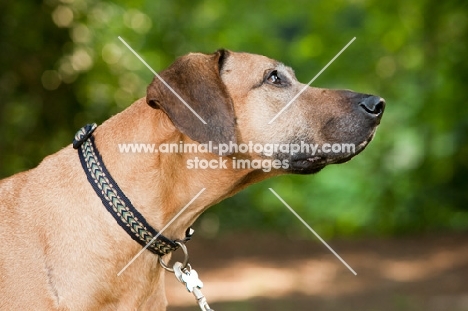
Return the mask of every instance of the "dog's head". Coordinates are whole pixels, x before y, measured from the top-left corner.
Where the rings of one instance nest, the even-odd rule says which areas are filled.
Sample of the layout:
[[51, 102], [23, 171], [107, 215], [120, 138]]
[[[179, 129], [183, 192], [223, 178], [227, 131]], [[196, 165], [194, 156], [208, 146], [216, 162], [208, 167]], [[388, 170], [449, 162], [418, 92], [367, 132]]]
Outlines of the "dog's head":
[[[317, 172], [328, 164], [345, 162], [363, 150], [371, 140], [383, 114], [385, 103], [380, 97], [348, 91], [314, 88], [298, 82], [292, 69], [277, 61], [258, 55], [220, 50], [213, 54], [192, 53], [178, 59], [167, 69], [160, 74], [165, 83], [156, 76], [148, 88], [147, 101], [152, 107], [162, 109], [181, 132], [199, 143], [212, 143], [226, 154], [243, 158], [282, 161], [279, 170], [305, 174]], [[248, 145], [248, 154], [232, 147], [226, 150], [221, 146]], [[190, 107], [186, 106], [174, 92], [178, 94]]]

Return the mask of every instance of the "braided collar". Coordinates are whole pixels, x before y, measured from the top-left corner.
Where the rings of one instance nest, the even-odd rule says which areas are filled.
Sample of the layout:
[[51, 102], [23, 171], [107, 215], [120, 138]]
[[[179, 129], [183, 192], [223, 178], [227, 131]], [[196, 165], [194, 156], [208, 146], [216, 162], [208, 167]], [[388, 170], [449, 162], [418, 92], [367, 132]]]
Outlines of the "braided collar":
[[[140, 214], [121, 190], [104, 165], [102, 158], [94, 142], [93, 132], [97, 126], [96, 124], [89, 124], [77, 131], [73, 144], [73, 148], [78, 150], [80, 161], [89, 182], [101, 200], [103, 204], [117, 222], [131, 237], [134, 240], [144, 247], [148, 244], [156, 237], [155, 241], [147, 247], [152, 253], [163, 256], [179, 248], [176, 242], [160, 234], [148, 224], [144, 217]], [[189, 228], [186, 234], [187, 236], [183, 242], [189, 240], [193, 231]]]

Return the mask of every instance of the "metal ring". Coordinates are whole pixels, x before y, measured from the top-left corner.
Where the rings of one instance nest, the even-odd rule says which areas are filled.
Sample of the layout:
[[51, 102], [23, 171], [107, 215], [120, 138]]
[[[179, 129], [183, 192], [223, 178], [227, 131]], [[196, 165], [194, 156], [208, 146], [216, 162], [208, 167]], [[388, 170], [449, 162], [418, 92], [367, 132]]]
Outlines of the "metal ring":
[[[189, 258], [188, 252], [187, 248], [185, 244], [179, 241], [175, 241], [176, 244], [180, 246], [180, 247], [183, 251], [185, 257], [182, 263], [182, 269], [186, 268], [188, 264]], [[174, 272], [174, 269], [166, 265], [166, 264], [162, 258], [162, 256], [159, 256], [159, 262], [162, 267], [166, 270], [170, 272]]]

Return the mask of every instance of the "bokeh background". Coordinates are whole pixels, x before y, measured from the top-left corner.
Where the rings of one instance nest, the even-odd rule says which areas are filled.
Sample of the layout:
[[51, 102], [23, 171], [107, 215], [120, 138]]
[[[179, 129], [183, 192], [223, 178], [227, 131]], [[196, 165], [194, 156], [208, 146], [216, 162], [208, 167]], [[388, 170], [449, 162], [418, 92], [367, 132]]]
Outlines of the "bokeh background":
[[375, 139], [362, 154], [348, 163], [329, 167], [316, 176], [283, 176], [256, 185], [210, 209], [195, 225], [201, 238], [218, 241], [239, 234], [276, 235], [292, 239], [315, 239], [267, 189], [271, 186], [326, 240], [402, 239], [424, 235], [465, 237], [468, 230], [468, 112], [466, 85], [468, 81], [468, 3], [464, 1], [417, 0], [413, 1], [367, 0], [287, 1], [208, 0], [202, 1], [124, 0], [120, 1], [62, 0], [31, 1], [1, 1], [0, 6], [0, 178], [37, 166], [42, 158], [69, 144], [76, 130], [87, 123], [103, 121], [144, 95], [153, 74], [116, 38], [121, 35], [156, 71], [164, 70], [176, 57], [192, 51], [211, 52], [221, 48], [267, 55], [293, 67], [299, 80], [306, 83], [354, 36], [358, 39], [312, 84], [319, 87], [352, 89], [359, 92], [377, 94], [387, 99], [387, 109]]

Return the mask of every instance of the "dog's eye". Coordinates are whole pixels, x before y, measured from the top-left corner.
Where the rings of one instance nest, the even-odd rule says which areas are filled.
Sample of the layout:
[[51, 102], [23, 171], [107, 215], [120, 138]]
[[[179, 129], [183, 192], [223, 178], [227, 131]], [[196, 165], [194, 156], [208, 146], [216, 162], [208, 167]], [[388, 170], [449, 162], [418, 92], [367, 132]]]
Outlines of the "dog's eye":
[[267, 79], [268, 82], [274, 84], [281, 84], [281, 80], [278, 76], [278, 74], [277, 70], [273, 70], [269, 75]]

